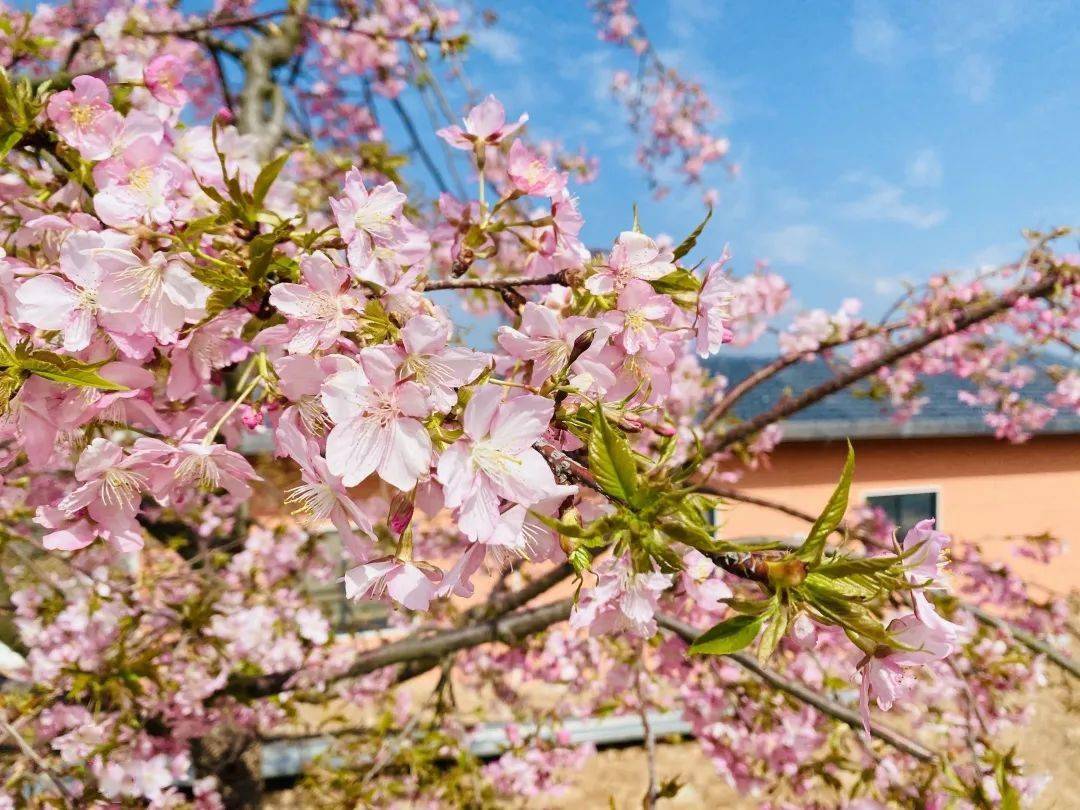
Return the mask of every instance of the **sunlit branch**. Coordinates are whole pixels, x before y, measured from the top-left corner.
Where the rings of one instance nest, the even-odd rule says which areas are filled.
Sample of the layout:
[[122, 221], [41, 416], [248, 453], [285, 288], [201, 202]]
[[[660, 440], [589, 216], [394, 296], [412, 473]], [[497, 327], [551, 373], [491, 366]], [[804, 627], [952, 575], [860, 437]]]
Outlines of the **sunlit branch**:
[[[772, 669], [761, 665], [751, 656], [744, 653], [732, 653], [726, 657], [780, 691], [859, 731], [863, 729], [863, 721], [858, 712], [833, 701], [804, 685], [781, 675]], [[934, 753], [921, 744], [887, 725], [871, 721], [870, 730], [872, 736], [926, 763], [934, 763], [939, 759]], [[700, 631], [685, 622], [664, 614], [657, 614], [657, 624], [673, 632], [689, 644], [700, 635]]]

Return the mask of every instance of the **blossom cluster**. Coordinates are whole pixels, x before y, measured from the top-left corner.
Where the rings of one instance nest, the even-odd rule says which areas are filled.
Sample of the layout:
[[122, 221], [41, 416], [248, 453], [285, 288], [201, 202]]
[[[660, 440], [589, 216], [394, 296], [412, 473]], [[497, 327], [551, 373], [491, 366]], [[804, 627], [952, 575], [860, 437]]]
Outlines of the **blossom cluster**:
[[[369, 99], [358, 103], [349, 75], [381, 98], [434, 91], [425, 45], [456, 59], [455, 13], [404, 0], [365, 14], [320, 15], [303, 3], [264, 13], [230, 2], [204, 20], [158, 4], [109, 7], [85, 29], [75, 7], [39, 8], [2, 36], [9, 73], [0, 82], [6, 155], [0, 177], [0, 498], [15, 620], [5, 675], [19, 686], [13, 706], [32, 744], [83, 803], [183, 804], [177, 785], [194, 772], [194, 806], [212, 808], [222, 801], [204, 743], [222, 728], [248, 743], [283, 727], [302, 703], [340, 699], [366, 710], [393, 700], [390, 669], [349, 674], [368, 642], [335, 632], [308, 590], [318, 582], [354, 603], [385, 606], [396, 633], [420, 621], [496, 619], [461, 602], [486, 595], [494, 606], [548, 563], [581, 585], [565, 626], [517, 646], [463, 650], [455, 668], [538, 729], [547, 718], [527, 715], [519, 678], [582, 687], [598, 673], [596, 694], [559, 702], [556, 718], [594, 712], [616, 697], [631, 712], [660, 706], [680, 689], [696, 733], [719, 768], [737, 784], [761, 786], [766, 762], [810, 785], [798, 757], [827, 744], [829, 725], [808, 711], [783, 713], [774, 700], [670, 640], [655, 644], [665, 616], [692, 621], [715, 656], [758, 643], [758, 654], [811, 681], [856, 679], [866, 731], [874, 731], [872, 707], [941, 706], [924, 679], [959, 667], [977, 681], [981, 663], [1005, 659], [997, 639], [951, 612], [943, 595], [947, 538], [925, 522], [857, 562], [824, 548], [840, 517], [828, 508], [801, 548], [745, 551], [710, 524], [721, 498], [712, 488], [766, 462], [782, 435], [778, 417], [733, 440], [710, 444], [746, 424], [731, 413], [740, 383], [708, 376], [708, 358], [778, 330], [782, 366], [821, 356], [854, 370], [905, 416], [918, 410], [920, 376], [951, 373], [976, 387], [965, 395], [1000, 436], [1019, 441], [1077, 403], [1077, 375], [1055, 367], [1053, 393], [1037, 404], [1021, 396], [1035, 374], [1024, 356], [1067, 335], [1079, 316], [1070, 262], [1039, 248], [1037, 258], [966, 283], [937, 279], [884, 324], [864, 320], [856, 301], [790, 318], [788, 285], [764, 266], [737, 278], [730, 256], [691, 264], [704, 223], [682, 240], [644, 233], [636, 218], [601, 251], [586, 247], [572, 167], [529, 138], [527, 116], [488, 96], [436, 135], [474, 174], [476, 194], [443, 192], [430, 206], [402, 179]], [[589, 753], [561, 733], [515, 736], [501, 758], [480, 768], [466, 752], [470, 724], [444, 719], [439, 692], [428, 762], [460, 749], [462, 778], [517, 797], [547, 793]], [[701, 89], [661, 70], [644, 89], [654, 122], [646, 165], [678, 150], [691, 180], [727, 146], [706, 133]], [[260, 55], [277, 36], [288, 46], [273, 67], [321, 78], [246, 101], [208, 78], [224, 55], [257, 70], [237, 36]], [[1023, 612], [1032, 602], [1013, 578], [990, 576], [973, 553], [957, 552], [971, 598]], [[650, 56], [628, 4], [605, 3], [606, 36]], [[1014, 718], [991, 705], [999, 692], [1021, 691], [1021, 671], [975, 692], [981, 716]], [[460, 309], [501, 319], [490, 343], [474, 340]], [[38, 775], [20, 768], [1, 791], [42, 790]], [[874, 775], [879, 792], [912, 798], [883, 765]], [[1059, 615], [1029, 610], [1031, 630], [1054, 631]], [[940, 335], [875, 366], [876, 360], [936, 330]], [[287, 102], [306, 104], [307, 116], [273, 117]], [[967, 726], [954, 722], [943, 736], [955, 751]], [[404, 738], [418, 723], [391, 710]], [[834, 498], [847, 499], [851, 460]], [[387, 804], [398, 787], [373, 788]]]

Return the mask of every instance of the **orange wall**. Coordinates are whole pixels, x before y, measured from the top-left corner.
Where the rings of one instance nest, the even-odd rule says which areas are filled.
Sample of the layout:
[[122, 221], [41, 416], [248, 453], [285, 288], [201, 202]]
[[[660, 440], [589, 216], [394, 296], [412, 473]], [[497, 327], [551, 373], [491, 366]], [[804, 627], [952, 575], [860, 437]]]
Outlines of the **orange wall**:
[[[1025, 578], [1062, 592], [1080, 586], [1080, 435], [1040, 436], [1017, 446], [987, 438], [860, 440], [855, 443], [856, 461], [851, 503], [861, 503], [866, 495], [906, 489], [937, 489], [940, 528], [958, 538], [978, 542], [995, 558], [1009, 561]], [[739, 484], [739, 489], [816, 514], [828, 498], [843, 464], [845, 448], [841, 441], [783, 443], [772, 455], [771, 469], [750, 471]], [[733, 502], [724, 516], [724, 537], [805, 535], [806, 523], [765, 508]], [[1050, 568], [1037, 565], [1011, 554], [1008, 537], [1049, 532], [1072, 546]]]

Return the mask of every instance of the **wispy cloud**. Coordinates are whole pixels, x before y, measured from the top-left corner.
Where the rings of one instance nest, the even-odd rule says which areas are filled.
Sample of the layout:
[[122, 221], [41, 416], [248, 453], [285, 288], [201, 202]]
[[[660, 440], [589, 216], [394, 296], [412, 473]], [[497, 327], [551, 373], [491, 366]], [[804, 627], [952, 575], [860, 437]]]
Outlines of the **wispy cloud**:
[[957, 92], [967, 98], [974, 103], [983, 103], [989, 99], [993, 91], [996, 79], [996, 70], [987, 57], [974, 53], [963, 57], [956, 66], [953, 75], [953, 85]]
[[522, 42], [519, 37], [503, 28], [487, 27], [489, 28], [480, 28], [471, 34], [471, 42], [477, 49], [491, 57], [495, 62], [506, 65], [522, 63]]
[[856, 0], [850, 22], [853, 50], [860, 57], [871, 63], [890, 67], [917, 60], [931, 60], [937, 63], [944, 78], [959, 95], [973, 103], [984, 103], [994, 94], [999, 66], [1007, 64], [1005, 49], [1035, 20], [1044, 23], [1069, 5], [1061, 0], [980, 0], [976, 7], [966, 0], [938, 0], [932, 3], [910, 3], [887, 6], [879, 0]]
[[845, 181], [861, 188], [860, 196], [840, 205], [840, 214], [850, 219], [862, 221], [892, 222], [911, 226], [920, 229], [928, 229], [940, 224], [946, 219], [948, 213], [945, 209], [920, 205], [907, 199], [907, 191], [903, 186], [892, 183], [874, 175], [856, 173], [848, 176]]
[[880, 3], [863, 0], [856, 4], [851, 24], [852, 34], [852, 47], [859, 56], [869, 61], [881, 64], [892, 64], [898, 59], [901, 36], [899, 29], [889, 16], [887, 11]]
[[794, 224], [767, 233], [762, 237], [761, 245], [764, 257], [777, 263], [799, 265], [805, 264], [813, 258], [831, 247], [833, 243], [827, 232], [819, 226], [811, 224]]
[[915, 153], [907, 165], [905, 174], [907, 183], [911, 187], [923, 188], [936, 187], [940, 185], [943, 177], [943, 168], [940, 159], [935, 149], [929, 148], [924, 148]]

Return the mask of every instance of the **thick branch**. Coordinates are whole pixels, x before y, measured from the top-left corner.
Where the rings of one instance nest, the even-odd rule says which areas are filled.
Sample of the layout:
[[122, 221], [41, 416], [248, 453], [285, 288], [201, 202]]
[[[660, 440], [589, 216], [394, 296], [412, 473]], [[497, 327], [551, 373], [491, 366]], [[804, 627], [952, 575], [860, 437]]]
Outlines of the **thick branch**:
[[843, 339], [829, 340], [824, 341], [812, 350], [798, 351], [780, 356], [753, 372], [732, 387], [713, 407], [702, 422], [704, 429], [708, 430], [718, 421], [747, 393], [762, 383], [810, 356], [864, 339], [897, 331], [904, 324], [891, 324], [880, 328], [868, 329], [861, 329]]
[[514, 276], [499, 278], [464, 278], [444, 280], [432, 280], [427, 282], [425, 286], [426, 291], [452, 289], [484, 289], [499, 290], [522, 286], [555, 285], [566, 283], [566, 275], [560, 271], [555, 273], [537, 277], [525, 276]]
[[[751, 656], [741, 653], [734, 653], [726, 657], [775, 688], [835, 719], [861, 731], [863, 727], [862, 720], [858, 712], [841, 705], [819, 694], [803, 684], [786, 678], [770, 668], [761, 665]], [[870, 726], [871, 735], [908, 754], [926, 763], [934, 763], [938, 757], [920, 743], [883, 724], [871, 721]], [[660, 613], [657, 617], [658, 624], [673, 632], [689, 644], [700, 635], [698, 630], [685, 622]]]
[[1042, 278], [1016, 287], [985, 303], [970, 308], [953, 320], [928, 329], [919, 336], [885, 351], [877, 358], [853, 367], [825, 382], [807, 390], [795, 397], [780, 401], [772, 408], [727, 430], [706, 443], [704, 455], [709, 457], [770, 425], [796, 413], [902, 359], [916, 353], [947, 336], [962, 331], [1008, 310], [1023, 298], [1039, 298], [1049, 296], [1061, 281], [1065, 270], [1076, 272], [1071, 266], [1056, 266], [1048, 269]]
[[[349, 669], [333, 680], [341, 680], [368, 674], [383, 668], [416, 660], [437, 659], [456, 651], [494, 642], [514, 643], [568, 618], [572, 607], [570, 599], [461, 628], [437, 632], [424, 637], [409, 637], [360, 654]], [[234, 679], [229, 691], [252, 699], [280, 693], [294, 673], [283, 673], [253, 678]]]

